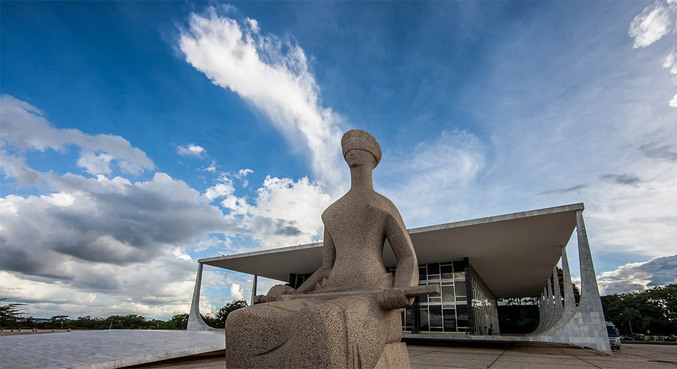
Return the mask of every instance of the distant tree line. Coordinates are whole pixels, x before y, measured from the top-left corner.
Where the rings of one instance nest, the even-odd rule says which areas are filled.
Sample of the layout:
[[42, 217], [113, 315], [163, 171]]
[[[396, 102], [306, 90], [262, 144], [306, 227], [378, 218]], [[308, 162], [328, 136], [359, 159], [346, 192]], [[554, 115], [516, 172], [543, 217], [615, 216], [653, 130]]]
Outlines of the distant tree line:
[[[68, 319], [68, 315], [55, 315], [48, 319], [39, 319], [31, 317], [25, 317], [21, 310], [24, 304], [18, 303], [0, 305], [0, 326], [4, 328], [39, 329], [76, 329], [80, 330], [121, 329], [167, 329], [186, 330], [189, 314], [179, 314], [166, 321], [155, 319], [148, 319], [143, 316], [134, 314], [122, 315], [115, 315], [105, 318], [86, 316], [82, 316], [75, 319]], [[236, 300], [225, 305], [217, 312], [216, 316], [202, 315], [203, 320], [210, 326], [216, 328], [224, 328], [226, 318], [230, 312], [248, 305], [244, 300]]]
[[606, 321], [612, 321], [623, 335], [641, 334], [660, 335], [666, 335], [677, 334], [677, 283], [662, 287], [654, 287], [642, 292], [615, 294], [601, 297], [604, 312]]

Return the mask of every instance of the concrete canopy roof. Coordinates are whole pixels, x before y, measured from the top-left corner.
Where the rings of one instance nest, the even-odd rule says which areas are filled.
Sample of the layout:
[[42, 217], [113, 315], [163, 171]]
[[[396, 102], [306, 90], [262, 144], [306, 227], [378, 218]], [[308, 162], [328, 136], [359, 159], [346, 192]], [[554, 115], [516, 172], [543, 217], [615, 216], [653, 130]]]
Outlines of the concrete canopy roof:
[[[450, 261], [467, 257], [471, 265], [482, 278], [487, 286], [497, 298], [520, 297], [534, 297], [539, 295], [552, 273], [552, 267], [558, 263], [562, 249], [568, 242], [576, 225], [576, 211], [583, 210], [584, 204], [574, 204], [457, 222], [411, 229], [409, 231], [417, 256], [419, 264]], [[290, 273], [303, 274], [311, 273], [320, 267], [322, 258], [322, 243], [316, 243], [240, 254], [201, 259], [197, 261], [207, 265], [284, 281], [288, 280]], [[396, 260], [387, 241], [384, 250], [384, 261], [387, 266], [396, 266]]]

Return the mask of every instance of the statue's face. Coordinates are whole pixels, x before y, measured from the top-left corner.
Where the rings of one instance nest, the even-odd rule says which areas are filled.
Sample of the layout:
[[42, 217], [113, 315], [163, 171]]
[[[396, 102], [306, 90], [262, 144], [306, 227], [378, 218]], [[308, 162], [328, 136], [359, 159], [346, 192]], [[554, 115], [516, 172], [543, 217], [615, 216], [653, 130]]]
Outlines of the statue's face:
[[365, 150], [357, 149], [352, 149], [345, 153], [345, 159], [349, 166], [350, 167], [369, 166], [374, 169], [376, 162], [376, 160], [373, 155], [369, 152]]

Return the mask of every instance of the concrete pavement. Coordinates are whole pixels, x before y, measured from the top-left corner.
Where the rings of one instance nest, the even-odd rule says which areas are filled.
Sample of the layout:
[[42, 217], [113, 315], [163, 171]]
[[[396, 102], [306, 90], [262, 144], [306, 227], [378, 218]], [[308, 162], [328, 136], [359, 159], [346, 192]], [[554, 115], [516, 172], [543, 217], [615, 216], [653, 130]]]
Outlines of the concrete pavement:
[[[564, 368], [611, 368], [618, 369], [633, 368], [677, 368], [677, 345], [664, 346], [658, 345], [624, 345], [621, 351], [614, 350], [612, 357], [593, 350], [564, 345], [525, 343], [502, 345], [485, 345], [473, 343], [467, 345], [451, 347], [407, 344], [412, 369], [487, 368], [495, 369]], [[222, 351], [215, 355], [198, 358], [194, 357], [160, 363], [143, 365], [134, 368], [152, 368], [195, 369], [199, 368], [220, 369], [226, 368]]]

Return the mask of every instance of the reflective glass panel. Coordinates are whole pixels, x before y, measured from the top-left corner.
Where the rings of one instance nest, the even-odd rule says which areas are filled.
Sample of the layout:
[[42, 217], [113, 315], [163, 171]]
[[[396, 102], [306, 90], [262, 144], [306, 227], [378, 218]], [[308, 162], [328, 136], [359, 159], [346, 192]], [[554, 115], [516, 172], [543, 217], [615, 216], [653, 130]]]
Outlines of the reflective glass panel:
[[428, 315], [428, 311], [427, 307], [422, 307], [419, 309], [420, 323], [420, 327], [419, 327], [421, 331], [429, 331]]
[[443, 310], [444, 318], [444, 330], [447, 331], [456, 331], [456, 323], [455, 310], [453, 309], [445, 309]]
[[443, 300], [445, 303], [449, 303], [449, 302], [453, 303], [455, 300], [454, 291], [454, 287], [452, 286], [442, 286], [442, 292]]
[[456, 296], [466, 296], [466, 286], [465, 281], [457, 281], [459, 280], [455, 281], [455, 292]]
[[453, 277], [453, 273], [452, 266], [450, 265], [444, 265], [442, 266], [441, 267], [441, 274], [442, 279], [452, 279]]
[[439, 305], [430, 305], [429, 308], [430, 326], [432, 327], [442, 327], [443, 323], [442, 322], [442, 307]]

